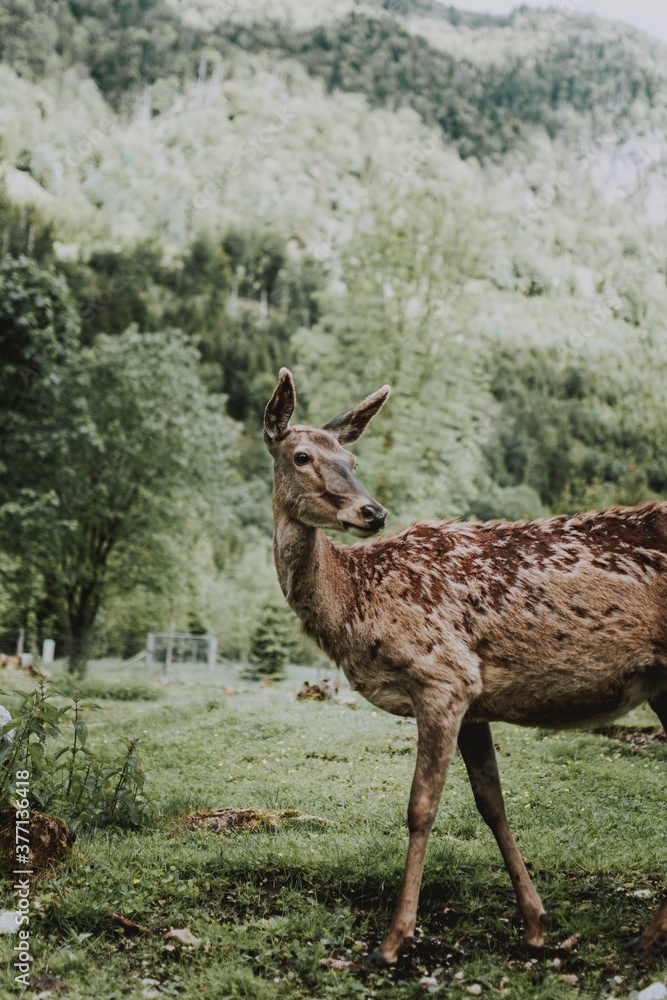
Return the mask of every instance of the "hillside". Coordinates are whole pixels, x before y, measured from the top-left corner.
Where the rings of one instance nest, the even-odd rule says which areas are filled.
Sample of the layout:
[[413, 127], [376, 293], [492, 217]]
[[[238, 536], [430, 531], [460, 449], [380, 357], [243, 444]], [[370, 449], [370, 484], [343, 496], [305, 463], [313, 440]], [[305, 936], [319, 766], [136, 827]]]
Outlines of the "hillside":
[[[667, 73], [664, 46], [637, 31], [598, 19], [519, 9], [506, 19], [469, 15], [425, 0], [401, 5], [284, 2], [280, 4], [98, 0], [86, 3], [28, 0], [6, 4], [0, 14], [0, 219], [3, 259], [25, 253], [64, 278], [78, 317], [82, 347], [134, 324], [143, 332], [180, 327], [201, 351], [201, 376], [210, 392], [222, 392], [238, 434], [229, 472], [243, 484], [220, 538], [203, 529], [171, 603], [114, 591], [105, 607], [99, 642], [133, 647], [119, 623], [134, 600], [133, 635], [140, 636], [159, 616], [185, 625], [191, 612], [221, 637], [222, 649], [235, 656], [247, 651], [254, 614], [276, 590], [269, 552], [269, 470], [257, 426], [280, 364], [295, 368], [302, 419], [324, 419], [384, 381], [395, 386], [384, 432], [359, 444], [369, 488], [380, 492], [396, 525], [418, 516], [525, 516], [667, 495], [665, 368], [667, 172]], [[9, 629], [29, 613], [44, 617], [31, 596], [8, 600], [3, 621]], [[65, 629], [57, 600], [50, 603], [51, 628]]]

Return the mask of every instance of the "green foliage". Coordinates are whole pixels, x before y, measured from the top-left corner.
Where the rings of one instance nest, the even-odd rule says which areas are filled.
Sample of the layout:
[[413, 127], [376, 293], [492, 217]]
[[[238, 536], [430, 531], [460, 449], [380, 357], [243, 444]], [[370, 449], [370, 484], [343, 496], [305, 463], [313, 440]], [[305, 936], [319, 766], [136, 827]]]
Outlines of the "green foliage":
[[54, 0], [11, 0], [4, 6], [0, 24], [0, 58], [22, 75], [41, 76], [59, 59], [69, 66], [79, 61], [86, 64], [92, 77], [111, 102], [120, 105], [128, 92], [141, 85], [154, 83], [161, 77], [173, 78], [176, 88], [183, 77], [192, 73], [196, 67], [194, 49], [197, 34], [186, 27], [165, 0], [95, 0], [60, 3]]
[[[223, 654], [244, 661], [263, 605], [276, 592], [271, 553], [270, 463], [261, 439], [261, 414], [283, 363], [296, 371], [300, 420], [322, 422], [387, 381], [394, 389], [383, 416], [358, 446], [361, 479], [390, 509], [392, 527], [423, 516], [527, 517], [667, 495], [664, 368], [665, 256], [646, 196], [661, 179], [658, 136], [666, 131], [664, 49], [629, 28], [572, 12], [518, 10], [504, 19], [467, 13], [427, 0], [388, 0], [351, 11], [342, 0], [311, 6], [289, 0], [293, 17], [266, 18], [259, 3], [226, 6], [202, 0], [197, 12], [172, 2], [11, 0], [0, 9], [0, 139], [7, 194], [0, 193], [0, 354], [0, 623], [38, 653], [43, 637], [69, 638], [72, 665], [81, 670], [89, 651], [125, 658], [143, 649], [147, 630], [205, 628], [217, 633]], [[608, 205], [600, 193], [600, 176], [640, 163], [636, 190]], [[182, 366], [169, 346], [177, 340], [190, 357]], [[320, 657], [302, 643], [293, 657]]]
[[[198, 375], [198, 353], [182, 334], [174, 331], [141, 335], [133, 328], [117, 336], [99, 336], [94, 345], [76, 354], [73, 349], [76, 327], [63, 282], [28, 261], [4, 263], [0, 278], [0, 301], [10, 322], [5, 326], [10, 363], [4, 371], [6, 420], [0, 440], [4, 470], [0, 525], [7, 550], [22, 558], [15, 568], [18, 580], [40, 577], [66, 608], [72, 670], [84, 671], [97, 612], [113, 579], [123, 578], [125, 588], [148, 582], [157, 590], [165, 587], [178, 569], [174, 540], [180, 537], [183, 552], [214, 504], [225, 503], [225, 490], [234, 478], [230, 467], [234, 430], [222, 413], [222, 401], [206, 392]], [[27, 484], [23, 468], [27, 455], [36, 454]], [[10, 488], [13, 481], [26, 484], [20, 492]]]
[[284, 669], [291, 660], [297, 648], [297, 635], [298, 623], [293, 611], [283, 602], [272, 601], [268, 603], [262, 608], [259, 620], [251, 638], [249, 660], [254, 672], [263, 676], [279, 677], [283, 674]]
[[491, 390], [501, 407], [495, 431], [485, 448], [487, 467], [500, 488], [531, 488], [551, 510], [568, 512], [618, 503], [635, 503], [655, 498], [655, 491], [665, 491], [662, 457], [667, 441], [666, 415], [657, 413], [653, 420], [647, 419], [646, 405], [654, 411], [655, 399], [646, 399], [644, 384], [650, 359], [635, 355], [639, 370], [632, 371], [628, 364], [621, 373], [602, 356], [596, 359], [574, 358], [554, 348], [534, 348], [517, 357], [517, 351], [500, 348], [490, 357]]
[[[23, 256], [16, 258], [6, 255], [0, 262], [0, 352], [3, 362], [0, 374], [0, 505], [16, 497], [16, 483], [30, 483], [31, 473], [42, 475], [51, 449], [40, 429], [54, 409], [63, 410], [68, 402], [63, 376], [77, 349], [79, 329], [78, 319], [66, 282], [51, 270], [41, 268], [35, 261]], [[24, 470], [20, 477], [14, 476], [19, 460]]]
[[483, 521], [498, 519], [512, 521], [537, 519], [543, 515], [544, 509], [539, 494], [529, 485], [523, 483], [515, 486], [500, 487], [496, 484], [482, 491], [471, 500], [468, 516], [473, 519]]
[[78, 354], [79, 320], [64, 279], [28, 258], [5, 256], [0, 262], [0, 479], [0, 549], [8, 558], [1, 578], [11, 597], [16, 627], [25, 627], [28, 611], [37, 615], [39, 625], [62, 612], [61, 599], [52, 566], [37, 578], [32, 569], [46, 543], [45, 525], [52, 523], [56, 512], [54, 485], [61, 471], [58, 457], [66, 454], [76, 434], [76, 426], [83, 418], [83, 401], [68, 388], [68, 373]]
[[1, 239], [0, 258], [9, 255], [15, 257], [27, 256], [41, 262], [48, 262], [52, 257], [52, 248], [54, 237], [54, 228], [53, 223], [46, 221], [38, 209], [32, 204], [17, 205], [12, 202], [5, 191], [4, 186], [0, 184], [0, 229]]
[[[486, 65], [436, 48], [421, 34], [413, 33], [394, 15], [414, 12], [389, 3], [391, 14], [377, 15], [354, 11], [336, 22], [295, 33], [285, 24], [230, 24], [218, 29], [232, 44], [257, 52], [269, 50], [300, 60], [312, 74], [323, 77], [329, 92], [338, 89], [364, 94], [372, 105], [392, 108], [411, 107], [429, 124], [438, 125], [464, 158], [472, 155], [480, 159], [505, 153], [524, 140], [528, 126], [540, 125], [553, 135], [567, 126], [567, 108], [583, 112], [599, 106], [610, 121], [624, 120], [636, 100], [653, 107], [658, 95], [667, 93], [667, 81], [657, 61], [639, 69], [633, 47], [617, 37], [601, 39], [592, 36], [565, 14], [551, 14], [560, 24], [540, 53], [539, 62], [521, 53]], [[490, 20], [480, 18], [474, 27], [485, 27]]]
[[[13, 730], [12, 739], [0, 742], [0, 803], [8, 805], [15, 794], [16, 772], [24, 769], [30, 772], [30, 795], [45, 812], [54, 812], [75, 828], [116, 825], [135, 827], [152, 815], [154, 806], [144, 793], [145, 776], [137, 751], [138, 739], [124, 739], [125, 750], [114, 758], [91, 751], [88, 745], [88, 728], [83, 715], [97, 706], [83, 702], [81, 692], [74, 691], [71, 704], [58, 709], [51, 694], [43, 684], [31, 693], [17, 692], [19, 705], [11, 721], [0, 730], [0, 736]], [[71, 725], [71, 743], [62, 744], [66, 729]]]
[[[475, 222], [468, 214], [464, 192], [453, 185], [446, 190], [400, 193], [393, 189], [365, 215], [343, 257], [345, 293], [328, 298], [324, 317], [316, 329], [300, 331], [297, 390], [310, 420], [320, 424], [387, 382], [393, 392], [378, 421], [357, 447], [362, 478], [374, 497], [400, 518], [463, 513], [474, 490], [472, 474], [479, 443], [480, 372], [472, 370], [467, 352], [462, 348], [465, 321], [458, 311], [462, 280], [476, 266]], [[311, 397], [308, 391], [313, 370], [319, 374]], [[305, 420], [300, 409], [297, 420]]]
[[316, 321], [319, 315], [318, 295], [324, 284], [323, 269], [309, 255], [297, 262], [288, 260], [285, 240], [273, 231], [244, 232], [231, 229], [218, 243], [201, 236], [192, 243], [173, 277], [174, 303], [165, 308], [164, 319], [191, 334], [200, 347], [207, 385], [225, 394], [228, 414], [235, 419], [258, 422], [261, 418], [276, 370], [293, 361], [292, 337], [299, 327]]
[[[439, 49], [422, 35], [409, 30], [411, 16], [425, 16], [478, 31], [511, 27], [529, 19], [523, 9], [506, 18], [469, 14], [432, 3], [387, 2], [383, 13], [353, 11], [336, 22], [296, 31], [289, 22], [240, 20], [219, 15], [211, 30], [195, 27], [165, 0], [92, 0], [59, 4], [51, 0], [12, 0], [5, 8], [0, 23], [0, 59], [21, 74], [40, 78], [59, 62], [67, 66], [83, 63], [107, 99], [117, 108], [127, 108], [140, 90], [151, 86], [150, 107], [155, 115], [168, 110], [187, 80], [193, 80], [213, 51], [233, 60], [241, 51], [272, 53], [274, 57], [296, 58], [313, 74], [324, 78], [327, 88], [363, 93], [372, 105], [392, 108], [411, 107], [428, 123], [438, 125], [464, 156], [493, 157], [515, 147], [532, 125], [540, 125], [552, 135], [568, 125], [567, 108], [587, 112], [596, 105], [610, 121], [622, 121], [639, 101], [656, 108], [666, 90], [658, 59], [645, 56], [638, 66], [637, 50], [630, 40], [611, 34], [602, 38], [592, 35], [584, 21], [557, 10], [544, 15], [551, 29], [536, 61], [532, 54], [517, 54], [487, 63]], [[539, 15], [534, 15], [534, 27], [540, 26]]]
[[98, 333], [118, 334], [134, 323], [142, 329], [155, 329], [157, 325], [154, 308], [147, 297], [152, 283], [157, 283], [162, 276], [161, 265], [162, 251], [148, 240], [128, 249], [100, 249], [93, 252], [85, 263], [62, 263], [58, 266], [65, 275], [81, 316], [81, 341], [90, 346]]

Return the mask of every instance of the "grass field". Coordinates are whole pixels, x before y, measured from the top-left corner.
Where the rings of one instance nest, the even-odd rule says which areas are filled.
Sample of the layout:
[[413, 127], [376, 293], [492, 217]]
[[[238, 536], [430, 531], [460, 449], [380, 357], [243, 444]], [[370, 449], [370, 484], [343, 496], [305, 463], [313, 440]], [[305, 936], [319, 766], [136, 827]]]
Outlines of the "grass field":
[[[159, 806], [160, 818], [142, 830], [81, 832], [69, 860], [32, 887], [39, 906], [31, 925], [35, 976], [49, 971], [69, 987], [52, 996], [101, 999], [176, 996], [212, 1000], [223, 998], [410, 998], [429, 995], [418, 985], [423, 975], [435, 976], [442, 997], [475, 995], [543, 1000], [565, 997], [625, 997], [667, 974], [664, 958], [649, 967], [627, 956], [621, 946], [652, 918], [667, 879], [665, 804], [667, 743], [634, 750], [617, 739], [582, 733], [552, 734], [497, 725], [494, 730], [510, 822], [552, 921], [545, 953], [535, 957], [523, 951], [514, 896], [493, 838], [477, 815], [460, 756], [454, 762], [429, 847], [415, 944], [394, 970], [376, 974], [356, 965], [386, 930], [402, 872], [407, 841], [405, 814], [415, 752], [416, 725], [379, 712], [357, 698], [356, 708], [293, 701], [293, 693], [311, 672], [294, 670], [287, 681], [267, 689], [245, 681], [245, 693], [226, 694], [236, 677], [184, 669], [152, 700], [99, 700], [100, 710], [90, 715], [91, 744], [139, 736], [148, 776], [147, 789]], [[184, 831], [179, 821], [190, 811], [224, 806], [297, 809], [328, 820], [269, 831], [225, 835]], [[14, 937], [0, 936], [3, 970], [0, 991], [3, 1000], [18, 995], [11, 968]], [[129, 938], [111, 915], [120, 914], [152, 932]], [[188, 928], [199, 944], [185, 945], [164, 935], [171, 929]], [[94, 665], [91, 686], [113, 677], [110, 664]], [[355, 964], [337, 971], [320, 963], [331, 957]], [[630, 722], [649, 725], [658, 721], [643, 708]], [[6, 883], [0, 907], [14, 910], [16, 901]], [[582, 938], [571, 951], [558, 946], [574, 933]], [[16, 684], [4, 671], [0, 684], [5, 691]]]

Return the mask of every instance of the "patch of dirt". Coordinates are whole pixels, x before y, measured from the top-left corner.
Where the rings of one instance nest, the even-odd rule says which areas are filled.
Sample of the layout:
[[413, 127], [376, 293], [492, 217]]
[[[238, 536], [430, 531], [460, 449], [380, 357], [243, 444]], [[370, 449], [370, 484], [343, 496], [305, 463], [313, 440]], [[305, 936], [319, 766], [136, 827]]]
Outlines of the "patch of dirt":
[[35, 977], [31, 978], [29, 985], [30, 990], [45, 996], [51, 995], [54, 990], [60, 992], [65, 991], [69, 989], [68, 985], [58, 977], [48, 972], [45, 972]]
[[338, 695], [339, 685], [338, 680], [323, 679], [322, 681], [314, 684], [304, 681], [302, 686], [296, 695], [296, 700], [309, 700], [318, 701], [331, 700], [335, 701]]
[[667, 744], [667, 732], [660, 726], [640, 726], [630, 725], [626, 726], [611, 725], [592, 729], [593, 734], [621, 741], [629, 747], [634, 753], [641, 752], [652, 744], [658, 743]]
[[233, 832], [253, 832], [270, 829], [275, 829], [291, 823], [313, 823], [329, 825], [329, 821], [324, 818], [302, 813], [294, 809], [273, 810], [249, 808], [241, 809], [227, 807], [209, 811], [198, 811], [189, 815], [182, 824], [182, 828], [191, 830], [202, 829], [218, 834], [225, 834]]

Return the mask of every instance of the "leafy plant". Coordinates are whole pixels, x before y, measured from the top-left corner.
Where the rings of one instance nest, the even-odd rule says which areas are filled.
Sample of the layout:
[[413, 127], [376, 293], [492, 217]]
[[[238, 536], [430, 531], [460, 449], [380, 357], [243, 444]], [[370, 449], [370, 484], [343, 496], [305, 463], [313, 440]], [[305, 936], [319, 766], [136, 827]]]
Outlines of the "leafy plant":
[[[153, 802], [144, 794], [145, 774], [140, 762], [137, 739], [122, 739], [125, 750], [110, 758], [88, 748], [88, 729], [83, 713], [98, 708], [95, 704], [83, 701], [80, 691], [73, 692], [71, 704], [60, 708], [52, 701], [52, 694], [43, 683], [31, 693], [16, 691], [20, 699], [19, 708], [12, 720], [0, 729], [0, 804], [9, 802], [16, 792], [15, 777], [17, 771], [29, 771], [31, 796], [45, 811], [55, 812], [75, 828], [111, 825], [135, 827], [154, 813]], [[65, 728], [71, 724], [71, 741], [62, 745]], [[14, 729], [12, 740], [1, 739]]]

